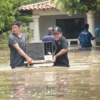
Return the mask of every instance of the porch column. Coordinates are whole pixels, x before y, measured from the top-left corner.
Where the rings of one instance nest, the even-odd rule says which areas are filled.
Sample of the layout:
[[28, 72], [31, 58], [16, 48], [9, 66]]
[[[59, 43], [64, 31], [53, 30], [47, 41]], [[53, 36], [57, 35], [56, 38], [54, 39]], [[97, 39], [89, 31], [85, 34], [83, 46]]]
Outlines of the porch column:
[[[95, 26], [95, 16], [93, 12], [91, 11], [90, 10], [87, 14], [87, 22], [89, 25], [89, 30], [93, 36], [95, 36], [94, 32]], [[93, 40], [92, 42], [92, 46], [95, 47], [96, 45], [96, 40]]]
[[40, 41], [40, 37], [39, 24], [39, 17], [41, 16], [37, 15], [33, 15], [33, 19], [34, 27], [34, 40], [35, 42]]

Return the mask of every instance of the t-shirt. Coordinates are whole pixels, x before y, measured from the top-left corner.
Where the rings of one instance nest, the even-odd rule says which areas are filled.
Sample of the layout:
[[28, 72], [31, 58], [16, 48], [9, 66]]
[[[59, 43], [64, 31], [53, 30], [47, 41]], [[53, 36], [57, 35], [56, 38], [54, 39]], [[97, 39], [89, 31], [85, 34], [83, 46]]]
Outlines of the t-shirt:
[[46, 42], [47, 41], [54, 41], [54, 35], [52, 34], [48, 34], [44, 36], [42, 40], [42, 41]]
[[96, 28], [94, 31], [96, 35], [98, 35], [100, 39], [100, 28]]
[[97, 36], [96, 40], [97, 44], [100, 43], [100, 28], [95, 28], [94, 32]]
[[14, 44], [18, 43], [19, 47], [24, 51], [25, 51], [25, 46], [26, 38], [25, 34], [22, 34], [21, 32], [21, 37], [20, 38], [15, 35], [16, 34], [12, 34], [9, 36], [8, 45], [9, 43], [10, 53], [10, 65], [12, 68], [19, 67], [23, 66], [24, 64], [25, 58], [21, 56], [18, 52], [13, 46]]
[[78, 38], [79, 38], [81, 42], [81, 46], [84, 47], [92, 47], [91, 40], [93, 40], [94, 39], [92, 35], [89, 31], [85, 29], [85, 30], [81, 32]]
[[54, 66], [65, 66], [69, 67], [69, 63], [68, 54], [68, 44], [66, 38], [62, 36], [59, 41], [55, 41], [55, 44], [57, 48], [56, 49], [55, 55], [61, 51], [63, 49], [67, 49], [67, 52], [62, 55], [58, 57], [57, 58], [55, 64], [54, 62]]

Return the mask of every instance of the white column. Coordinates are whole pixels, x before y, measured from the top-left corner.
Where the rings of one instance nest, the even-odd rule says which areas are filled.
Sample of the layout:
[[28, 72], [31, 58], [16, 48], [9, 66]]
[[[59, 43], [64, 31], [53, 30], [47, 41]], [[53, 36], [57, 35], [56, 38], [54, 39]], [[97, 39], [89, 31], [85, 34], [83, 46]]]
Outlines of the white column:
[[34, 27], [34, 41], [36, 42], [40, 41], [40, 36], [39, 23], [39, 17], [41, 16], [37, 15], [33, 15], [33, 19]]
[[[94, 32], [95, 26], [95, 16], [93, 12], [91, 11], [90, 10], [87, 14], [87, 22], [89, 25], [89, 30], [93, 36], [95, 36]], [[94, 41], [90, 41], [92, 42], [92, 46], [95, 47], [96, 45], [96, 40], [92, 40]]]

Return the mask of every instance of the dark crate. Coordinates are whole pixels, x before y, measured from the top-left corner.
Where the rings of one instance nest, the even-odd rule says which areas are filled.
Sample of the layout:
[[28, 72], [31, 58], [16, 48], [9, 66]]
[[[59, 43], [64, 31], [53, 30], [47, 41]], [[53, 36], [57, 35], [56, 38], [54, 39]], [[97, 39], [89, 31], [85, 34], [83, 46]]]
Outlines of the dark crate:
[[27, 43], [26, 46], [26, 54], [32, 58], [32, 59], [37, 60], [44, 60], [44, 43], [40, 42], [41, 43]]
[[54, 51], [54, 42], [38, 42], [36, 43], [27, 43], [26, 46], [26, 54], [32, 58], [34, 60], [44, 60], [44, 55], [53, 55]]

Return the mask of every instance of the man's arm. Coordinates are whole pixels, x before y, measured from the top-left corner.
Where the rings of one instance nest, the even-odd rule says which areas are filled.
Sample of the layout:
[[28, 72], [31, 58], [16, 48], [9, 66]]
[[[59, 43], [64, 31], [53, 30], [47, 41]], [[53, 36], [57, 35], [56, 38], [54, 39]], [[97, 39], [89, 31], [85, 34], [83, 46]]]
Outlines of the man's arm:
[[28, 64], [32, 64], [32, 59], [19, 47], [18, 43], [15, 38], [11, 35], [10, 37], [9, 35], [8, 42], [8, 43], [14, 47], [18, 52], [21, 56], [22, 56], [27, 60]]
[[45, 35], [42, 39], [42, 41], [46, 41], [46, 37]]
[[54, 56], [54, 63], [56, 61], [57, 57], [61, 56], [62, 55], [67, 52], [67, 49], [62, 49], [61, 51]]
[[95, 39], [100, 35], [96, 34], [94, 38]]
[[18, 43], [14, 43], [16, 44], [13, 44], [13, 47], [17, 50], [19, 54], [25, 58], [27, 60], [28, 64], [32, 64], [32, 58], [31, 58], [19, 47]]
[[67, 52], [67, 49], [62, 49], [62, 50], [54, 56], [58, 57], [62, 55]]
[[90, 34], [91, 40], [93, 40], [97, 38], [98, 36], [98, 34], [94, 35], [96, 36], [94, 38], [90, 32]]
[[62, 40], [61, 44], [62, 46], [62, 50], [61, 48], [60, 52], [57, 53], [54, 57], [54, 62], [55, 62], [57, 57], [61, 56], [65, 53], [67, 52], [67, 47], [68, 45], [67, 40]]

